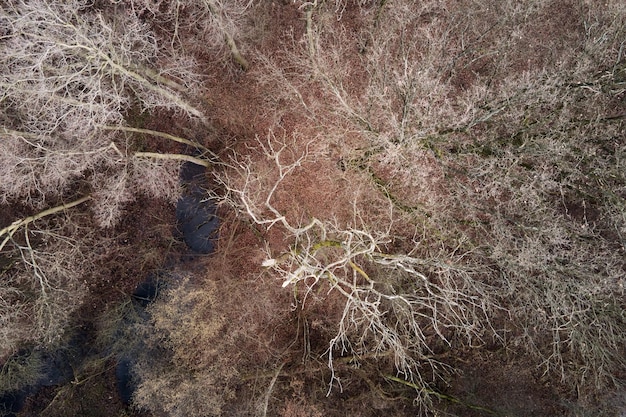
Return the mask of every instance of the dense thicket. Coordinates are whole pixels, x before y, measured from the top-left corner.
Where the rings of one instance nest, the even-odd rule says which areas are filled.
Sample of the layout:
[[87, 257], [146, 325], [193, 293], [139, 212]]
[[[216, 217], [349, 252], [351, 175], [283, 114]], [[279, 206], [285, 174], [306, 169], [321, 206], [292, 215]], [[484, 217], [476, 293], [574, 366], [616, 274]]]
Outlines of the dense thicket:
[[[138, 330], [151, 346], [136, 373], [140, 384], [134, 404], [157, 415], [376, 415], [380, 412], [458, 411], [475, 399], [502, 413], [521, 405], [503, 404], [455, 384], [454, 372], [483, 367], [493, 370], [497, 359], [521, 375], [529, 368], [537, 390], [582, 412], [617, 413], [626, 365], [624, 279], [626, 272], [626, 7], [622, 2], [554, 1], [317, 1], [269, 2], [214, 0], [133, 2], [12, 2], [0, 5], [0, 185], [3, 226], [23, 218], [0, 233], [0, 310], [5, 353], [28, 341], [48, 344], [60, 336], [74, 306], [86, 296], [83, 283], [97, 266], [93, 249], [105, 245], [97, 229], [115, 227], [136, 198], [176, 200], [178, 159], [206, 164], [207, 147], [215, 151], [212, 197], [219, 199], [224, 220], [218, 253], [180, 285], [165, 292], [151, 308], [149, 324]], [[216, 137], [200, 142], [145, 129], [144, 122], [167, 115], [190, 130], [204, 129]], [[566, 413], [556, 400], [541, 412]], [[143, 138], [160, 139], [160, 155]]]

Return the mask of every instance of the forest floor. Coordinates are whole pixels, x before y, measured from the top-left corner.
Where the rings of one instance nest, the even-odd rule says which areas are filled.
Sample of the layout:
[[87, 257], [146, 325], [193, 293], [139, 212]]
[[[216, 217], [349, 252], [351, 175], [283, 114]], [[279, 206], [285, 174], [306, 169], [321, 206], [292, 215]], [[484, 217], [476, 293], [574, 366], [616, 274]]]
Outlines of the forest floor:
[[[338, 363], [331, 377], [324, 355], [337, 317], [342, 314], [342, 300], [312, 296], [306, 309], [296, 303], [294, 295], [260, 265], [267, 257], [268, 246], [276, 255], [289, 250], [288, 236], [277, 227], [268, 230], [245, 219], [225, 204], [220, 206], [221, 225], [216, 253], [189, 260], [175, 229], [175, 207], [170, 203], [142, 196], [125, 208], [123, 221], [112, 230], [101, 231], [111, 244], [97, 264], [103, 269], [89, 283], [89, 297], [75, 315], [73, 326], [96, 344], [102, 313], [125, 301], [150, 272], [171, 268], [186, 269], [199, 286], [209, 278], [236, 295], [227, 298], [242, 303], [225, 314], [231, 321], [254, 322], [259, 352], [250, 352], [238, 370], [239, 380], [235, 390], [237, 398], [263, 398], [271, 379], [269, 414], [283, 417], [352, 416], [413, 416], [421, 412], [411, 397], [412, 389], [380, 376], [396, 374], [392, 358], [381, 358], [374, 369], [364, 362], [362, 369], [348, 361]], [[305, 161], [284, 180], [272, 203], [291, 222], [314, 218], [342, 225], [378, 222], [391, 210], [389, 198], [371, 178], [376, 178], [402, 197], [405, 187], [381, 155], [366, 169], [359, 168], [358, 156], [372, 146], [365, 136], [349, 129], [325, 133], [325, 127], [313, 124], [311, 118], [290, 109], [277, 94], [275, 85], [263, 79], [267, 64], [255, 57], [272, 57], [275, 62], [291, 65], [285, 57], [287, 48], [300, 49], [307, 30], [302, 12], [291, 2], [273, 1], [260, 8], [261, 12], [247, 26], [257, 28], [240, 41], [246, 45], [251, 68], [243, 72], [232, 63], [207, 59], [200, 64], [207, 77], [203, 108], [211, 128], [190, 126], [185, 118], [165, 113], [150, 115], [139, 127], [163, 131], [196, 140], [227, 162], [235, 154], [254, 166], [272, 169], [272, 161], [260, 151], [270, 135], [290, 141], [290, 158], [307, 153]], [[530, 357], [521, 356], [496, 340], [484, 340], [475, 349], [452, 339], [450, 345], [435, 346], [436, 358], [455, 369], [443, 380], [434, 381], [433, 408], [437, 415], [478, 416], [559, 416], [582, 415], [575, 402], [578, 395], [566, 384], [555, 383]], [[65, 415], [146, 417], [153, 414], [125, 406], [119, 398], [114, 373], [115, 362], [109, 359], [98, 365], [88, 364], [81, 379], [59, 388], [47, 388], [29, 400], [20, 416], [46, 416]], [[435, 152], [424, 152], [411, 162], [420, 166], [422, 193], [446, 194], [446, 181]], [[361, 55], [357, 41], [342, 50], [341, 59], [352, 64], [350, 78], [352, 85], [341, 85], [347, 91], [364, 91], [361, 81], [369, 77], [365, 68], [359, 66]], [[405, 217], [394, 223], [396, 240], [388, 246], [401, 251], [412, 246], [417, 229], [409, 230]], [[351, 5], [343, 12], [342, 23], [356, 35], [360, 29], [359, 8]], [[519, 62], [520, 73], [544, 60], [539, 44], [528, 45], [528, 62]], [[323, 94], [311, 87], [301, 99], [316, 106], [332, 108], [335, 103], [315, 101]], [[270, 370], [262, 375], [250, 366], [254, 355], [261, 364], [280, 363], [277, 373]], [[457, 76], [458, 88], [467, 88], [478, 67]], [[519, 332], [502, 314], [493, 325], [510, 333]], [[246, 310], [243, 302], [254, 297], [266, 297], [265, 302]], [[328, 383], [338, 375], [346, 384], [328, 392]], [[224, 406], [224, 415], [242, 415], [240, 406]], [[225, 192], [209, 172], [207, 178], [217, 195]], [[181, 152], [185, 149], [162, 142], [158, 150]], [[418, 205], [421, 197], [407, 191], [407, 205]], [[566, 20], [561, 28], [564, 43], [571, 32]], [[342, 118], [329, 110], [328, 118], [338, 120]], [[567, 18], [567, 9], [554, 11]], [[558, 30], [557, 25], [544, 25], [551, 30]], [[549, 33], [553, 41], [560, 33]]]

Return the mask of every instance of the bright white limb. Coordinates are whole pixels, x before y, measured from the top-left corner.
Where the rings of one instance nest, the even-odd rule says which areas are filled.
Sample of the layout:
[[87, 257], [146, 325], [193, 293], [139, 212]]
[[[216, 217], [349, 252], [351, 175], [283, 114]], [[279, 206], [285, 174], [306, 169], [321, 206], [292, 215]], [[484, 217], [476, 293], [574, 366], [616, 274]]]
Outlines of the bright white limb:
[[313, 218], [307, 223], [294, 225], [275, 205], [275, 197], [287, 177], [307, 162], [308, 149], [297, 156], [287, 142], [270, 135], [268, 141], [260, 144], [260, 149], [272, 164], [272, 168], [262, 171], [255, 169], [249, 159], [233, 161], [230, 168], [237, 172], [238, 177], [224, 179], [231, 202], [256, 223], [269, 228], [280, 224], [291, 241], [291, 249], [279, 255], [272, 254], [271, 248], [267, 247], [268, 257], [262, 264], [273, 271], [282, 281], [283, 287], [292, 286], [303, 289], [303, 305], [313, 289], [324, 283], [329, 292], [338, 292], [345, 301], [343, 312], [338, 324], [339, 331], [328, 343], [329, 366], [332, 370], [335, 353], [359, 356], [372, 353], [393, 355], [398, 371], [405, 373], [411, 381], [423, 381], [418, 364], [426, 362], [435, 370], [444, 366], [434, 359], [428, 335], [433, 333], [450, 345], [449, 337], [453, 334], [464, 334], [469, 340], [480, 339], [485, 328], [490, 328], [488, 314], [492, 306], [488, 288], [473, 279], [471, 273], [453, 264], [440, 265], [405, 254], [386, 254], [381, 249], [390, 239], [389, 232], [373, 233], [364, 225], [359, 228], [342, 228], [333, 223]]

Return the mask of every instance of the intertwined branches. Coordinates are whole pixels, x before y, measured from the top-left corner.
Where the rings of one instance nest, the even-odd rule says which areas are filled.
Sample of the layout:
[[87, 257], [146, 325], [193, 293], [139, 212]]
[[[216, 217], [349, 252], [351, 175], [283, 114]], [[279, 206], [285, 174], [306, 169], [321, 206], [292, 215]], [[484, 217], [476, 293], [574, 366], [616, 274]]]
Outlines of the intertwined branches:
[[399, 372], [426, 387], [419, 364], [428, 363], [434, 370], [443, 367], [435, 358], [431, 345], [433, 336], [450, 345], [452, 338], [460, 336], [469, 343], [480, 340], [486, 330], [492, 330], [489, 321], [489, 313], [495, 306], [488, 287], [476, 280], [471, 269], [462, 267], [462, 254], [444, 264], [441, 260], [421, 259], [410, 253], [390, 254], [383, 250], [390, 238], [389, 228], [372, 232], [355, 211], [354, 225], [341, 228], [337, 223], [315, 219], [302, 223], [287, 218], [275, 204], [275, 198], [287, 177], [300, 167], [306, 165], [309, 150], [305, 149], [300, 155], [286, 140], [270, 135], [266, 143], [259, 141], [261, 150], [270, 163], [269, 169], [255, 170], [250, 160], [233, 160], [230, 165], [231, 173], [223, 182], [228, 191], [229, 201], [260, 226], [282, 228], [290, 245], [288, 251], [280, 253], [268, 246], [264, 265], [281, 279], [283, 287], [294, 287], [302, 303], [320, 288], [325, 288], [330, 293], [339, 294], [344, 304], [343, 311], [337, 319], [337, 333], [328, 343], [328, 364], [332, 371], [336, 355], [392, 355]]
[[[198, 90], [200, 78], [192, 69], [195, 61], [170, 49], [158, 47], [156, 35], [132, 13], [112, 4], [97, 4], [87, 1], [35, 1], [1, 2], [0, 7], [0, 179], [0, 205], [32, 213], [0, 230], [0, 260], [9, 264], [1, 269], [0, 312], [6, 342], [0, 349], [11, 349], [23, 339], [51, 342], [61, 335], [72, 311], [79, 306], [85, 289], [83, 275], [88, 274], [89, 262], [84, 261], [95, 247], [88, 231], [75, 232], [89, 221], [82, 217], [77, 225], [72, 223], [68, 214], [87, 201], [93, 210], [96, 226], [111, 227], [121, 218], [121, 207], [142, 192], [174, 201], [179, 190], [177, 160], [184, 159], [207, 165], [204, 160], [174, 154], [169, 157], [153, 152], [138, 153], [133, 147], [134, 134], [151, 135], [190, 145], [194, 142], [175, 136], [147, 130], [133, 131], [133, 114], [158, 109], [168, 109], [182, 117], [203, 120], [203, 113], [187, 99], [190, 91]], [[4, 226], [15, 219], [3, 218]]]
[[[184, 92], [198, 85], [199, 78], [186, 66], [187, 59], [165, 59], [168, 51], [157, 49], [155, 35], [132, 14], [113, 8], [102, 11], [87, 2], [35, 2], [13, 2], [0, 8], [3, 38], [0, 44], [0, 118], [2, 145], [0, 174], [12, 180], [1, 182], [2, 199], [24, 198], [30, 203], [44, 206], [45, 199], [63, 192], [67, 186], [90, 170], [117, 169], [127, 164], [125, 140], [114, 127], [125, 125], [124, 113], [137, 103], [143, 111], [158, 108], [172, 109], [202, 120], [203, 114], [186, 100]], [[154, 66], [162, 66], [157, 72]]]
[[[250, 68], [248, 61], [240, 50], [238, 40], [241, 30], [242, 22], [246, 17], [255, 2], [254, 0], [176, 0], [172, 1], [154, 0], [130, 0], [130, 8], [135, 16], [150, 15], [151, 20], [158, 21], [162, 28], [169, 31], [171, 47], [196, 50], [200, 44], [201, 51], [205, 53], [207, 49], [214, 51], [227, 51], [232, 60], [243, 70]], [[193, 43], [189, 42], [186, 38], [191, 33], [193, 37]]]
[[[625, 210], [623, 165], [625, 26], [626, 8], [615, 0], [593, 10], [574, 3], [544, 2], [522, 5], [518, 2], [485, 0], [460, 9], [440, 2], [380, 2], [374, 14], [362, 13], [365, 28], [357, 31], [328, 16], [342, 18], [329, 2], [304, 2], [302, 9], [306, 25], [301, 51], [290, 59], [306, 76], [289, 76], [270, 67], [287, 93], [283, 98], [299, 108], [300, 112], [324, 127], [324, 134], [330, 137], [335, 132], [358, 131], [366, 145], [352, 151], [350, 167], [369, 174], [378, 189], [390, 198], [397, 209], [423, 222], [430, 245], [460, 246], [461, 261], [444, 251], [410, 266], [432, 281], [436, 270], [451, 261], [455, 284], [472, 282], [458, 277], [468, 276], [501, 286], [497, 292], [509, 310], [515, 346], [525, 353], [538, 356], [544, 371], [573, 385], [593, 385], [595, 389], [618, 382], [614, 376], [624, 370], [623, 335], [615, 330], [623, 325], [623, 268]], [[297, 273], [316, 281], [309, 259], [297, 259], [282, 273]], [[377, 268], [376, 248], [357, 264], [373, 282]], [[367, 278], [344, 264], [342, 269], [367, 282]], [[345, 60], [353, 52], [355, 38], [360, 48], [358, 58]], [[311, 249], [317, 238], [300, 244]], [[326, 227], [319, 236], [338, 233]], [[333, 255], [343, 249], [341, 237]], [[537, 28], [555, 37], [537, 35]], [[536, 52], [529, 60], [528, 49], [532, 46]], [[310, 89], [323, 98], [307, 96]], [[545, 19], [556, 13], [564, 19]], [[382, 249], [385, 242], [372, 239]]]
[[[2, 259], [11, 259], [13, 264], [8, 268], [0, 272], [2, 283], [0, 287], [0, 319], [3, 323], [4, 338], [0, 344], [0, 352], [13, 349], [26, 339], [46, 344], [55, 343], [61, 338], [71, 314], [80, 304], [86, 292], [83, 277], [90, 273], [93, 260], [86, 257], [82, 245], [91, 238], [89, 231], [81, 230], [81, 240], [68, 236], [67, 226], [61, 222], [47, 221], [47, 227], [40, 230], [35, 225], [46, 221], [43, 216], [32, 216], [14, 224], [0, 232], [7, 232], [4, 244], [10, 238], [10, 245], [6, 246], [2, 252]], [[86, 200], [82, 199], [56, 209], [68, 210]], [[8, 301], [11, 305], [5, 306]]]

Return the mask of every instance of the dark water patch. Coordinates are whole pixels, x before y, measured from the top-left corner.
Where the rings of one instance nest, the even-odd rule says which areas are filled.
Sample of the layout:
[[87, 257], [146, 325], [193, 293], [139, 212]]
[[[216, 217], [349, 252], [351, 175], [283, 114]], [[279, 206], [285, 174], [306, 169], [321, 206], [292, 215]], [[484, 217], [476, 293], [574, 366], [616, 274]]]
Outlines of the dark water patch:
[[177, 203], [176, 214], [178, 225], [178, 229], [188, 247], [197, 254], [209, 254], [215, 250], [215, 243], [219, 226], [219, 220], [217, 216], [217, 208], [214, 201], [209, 197], [207, 191], [202, 187], [206, 180], [206, 168], [186, 161], [181, 167], [180, 179], [184, 189], [183, 194]]
[[183, 185], [194, 183], [199, 184], [203, 183], [205, 179], [206, 172], [206, 168], [200, 165], [189, 162], [185, 162], [181, 165], [180, 174], [180, 180]]
[[[68, 332], [61, 346], [51, 349], [31, 348], [19, 353], [37, 359], [34, 376], [19, 385], [13, 385], [0, 390], [0, 415], [14, 416], [26, 406], [25, 413], [30, 413], [29, 408], [38, 407], [37, 394], [46, 394], [45, 387], [56, 387], [68, 384], [92, 363], [103, 363], [102, 359], [115, 360], [115, 384], [121, 401], [128, 406], [132, 403], [132, 398], [140, 382], [136, 376], [138, 367], [144, 365], [139, 359], [148, 356], [158, 356], [162, 352], [153, 352], [143, 339], [141, 328], [150, 325], [149, 305], [159, 298], [166, 288], [178, 285], [182, 277], [175, 272], [178, 268], [193, 268], [193, 265], [183, 263], [197, 258], [198, 254], [208, 254], [214, 252], [220, 223], [217, 214], [217, 208], [206, 189], [206, 168], [190, 163], [184, 163], [181, 168], [180, 178], [184, 191], [176, 206], [177, 230], [190, 250], [179, 259], [173, 260], [165, 271], [149, 274], [144, 282], [137, 285], [126, 304], [120, 302], [120, 308], [114, 312], [107, 331], [95, 328], [96, 322], [88, 322], [87, 327], [76, 327]], [[113, 389], [113, 380], [107, 379]]]
[[132, 295], [134, 301], [136, 301], [145, 307], [151, 303], [157, 298], [159, 291], [159, 287], [157, 282], [151, 281], [147, 281], [139, 284], [136, 288]]
[[64, 384], [72, 380], [74, 373], [72, 364], [74, 356], [69, 350], [63, 349], [59, 349], [53, 352], [42, 352], [42, 374], [37, 383], [37, 388], [42, 387], [55, 386]]
[[139, 385], [133, 375], [133, 371], [138, 365], [139, 359], [148, 348], [140, 334], [136, 334], [135, 329], [149, 324], [150, 316], [146, 308], [157, 299], [164, 290], [178, 283], [181, 277], [176, 272], [168, 271], [160, 271], [149, 274], [144, 282], [138, 284], [132, 295], [132, 302], [129, 309], [120, 322], [115, 334], [115, 339], [122, 339], [126, 342], [121, 351], [111, 352], [118, 358], [115, 371], [117, 388], [120, 400], [127, 406], [131, 404], [133, 395]]
[[29, 395], [31, 395], [31, 391], [29, 388], [17, 391], [10, 391], [0, 394], [0, 415], [6, 417], [15, 417], [16, 413], [20, 412], [23, 408], [26, 400]]
[[125, 405], [130, 405], [134, 393], [137, 387], [132, 375], [132, 369], [135, 362], [128, 358], [122, 358], [118, 363], [116, 367], [116, 375], [118, 392], [121, 400]]
[[145, 307], [154, 301], [155, 301], [159, 294], [162, 284], [158, 278], [154, 275], [150, 275], [147, 280], [139, 284], [134, 291], [132, 295], [133, 300], [139, 303], [143, 307]]
[[148, 274], [146, 280], [137, 285], [132, 294], [132, 299], [144, 308], [157, 299], [163, 290], [164, 290], [180, 281], [181, 277], [174, 272], [168, 271], [159, 271]]
[[20, 412], [24, 406], [28, 397], [37, 395], [43, 387], [59, 386], [70, 382], [74, 376], [74, 367], [77, 361], [81, 361], [85, 350], [85, 346], [78, 346], [83, 343], [83, 338], [78, 335], [74, 335], [63, 345], [55, 349], [29, 348], [22, 349], [8, 359], [3, 365], [2, 384], [5, 390], [0, 392], [0, 416], [10, 416]]
[[200, 254], [209, 254], [215, 250], [215, 242], [219, 225], [219, 220], [216, 213], [217, 208], [215, 204], [203, 194], [196, 192], [182, 196], [178, 201], [176, 211], [179, 229], [187, 246], [194, 252]]

